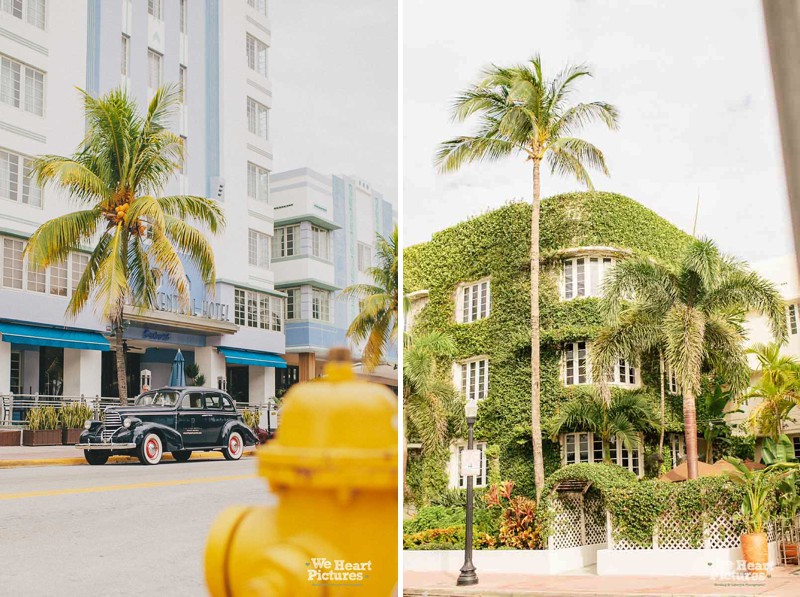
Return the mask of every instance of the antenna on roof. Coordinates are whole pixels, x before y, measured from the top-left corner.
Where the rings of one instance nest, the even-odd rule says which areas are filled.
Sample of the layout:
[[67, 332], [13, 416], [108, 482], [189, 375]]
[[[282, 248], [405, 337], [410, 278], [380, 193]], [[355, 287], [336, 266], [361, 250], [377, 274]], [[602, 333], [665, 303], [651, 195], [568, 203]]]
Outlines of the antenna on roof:
[[698, 218], [699, 212], [700, 198], [699, 193], [699, 189], [698, 187], [697, 194], [696, 207], [694, 221], [693, 225], [692, 236], [696, 237], [696, 229]]

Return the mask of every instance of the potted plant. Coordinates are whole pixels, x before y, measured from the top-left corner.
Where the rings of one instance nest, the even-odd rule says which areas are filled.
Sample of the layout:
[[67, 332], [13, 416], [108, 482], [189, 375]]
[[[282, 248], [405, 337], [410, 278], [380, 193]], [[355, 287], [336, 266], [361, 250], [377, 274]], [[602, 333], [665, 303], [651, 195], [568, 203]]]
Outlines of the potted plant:
[[781, 460], [760, 470], [750, 470], [740, 459], [733, 457], [726, 457], [727, 461], [734, 466], [736, 470], [727, 472], [731, 480], [744, 489], [744, 494], [741, 509], [741, 516], [746, 531], [741, 536], [741, 547], [748, 571], [766, 574], [768, 562], [768, 539], [765, 530], [766, 525], [773, 516], [776, 509], [774, 496], [778, 483], [792, 475], [799, 465]]
[[26, 446], [36, 446], [57, 445], [61, 445], [61, 431], [59, 428], [59, 416], [55, 406], [42, 406], [33, 408], [28, 411], [26, 419], [28, 428], [23, 431], [22, 443]]
[[184, 371], [187, 381], [187, 385], [198, 386], [203, 386], [205, 383], [205, 379], [204, 375], [200, 371], [199, 366], [195, 363], [189, 363], [185, 365]]
[[93, 409], [87, 404], [80, 402], [74, 402], [63, 405], [59, 414], [61, 428], [62, 440], [63, 445], [76, 445], [79, 441], [79, 437], [84, 428], [85, 420], [94, 418], [93, 413]]

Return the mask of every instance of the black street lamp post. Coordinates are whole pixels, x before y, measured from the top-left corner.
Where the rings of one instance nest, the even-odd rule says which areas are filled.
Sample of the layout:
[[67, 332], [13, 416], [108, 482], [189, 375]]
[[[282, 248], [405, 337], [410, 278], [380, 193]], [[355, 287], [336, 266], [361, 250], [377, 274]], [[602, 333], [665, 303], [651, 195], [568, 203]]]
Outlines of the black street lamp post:
[[[473, 516], [473, 482], [474, 476], [470, 473], [466, 478], [467, 488], [466, 521], [465, 544], [465, 559], [460, 571], [457, 581], [457, 586], [465, 586], [478, 584], [478, 578], [476, 574], [476, 569], [472, 561]], [[476, 400], [468, 400], [465, 407], [465, 412], [468, 428], [468, 442], [467, 449], [470, 453], [473, 449], [473, 427], [476, 420], [478, 407]]]

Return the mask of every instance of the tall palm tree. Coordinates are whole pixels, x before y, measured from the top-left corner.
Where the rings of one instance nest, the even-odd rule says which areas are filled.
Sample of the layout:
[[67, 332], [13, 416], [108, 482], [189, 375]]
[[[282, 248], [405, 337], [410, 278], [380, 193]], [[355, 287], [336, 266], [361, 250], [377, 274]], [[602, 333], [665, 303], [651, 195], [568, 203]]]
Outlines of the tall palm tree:
[[[406, 334], [404, 338], [403, 363], [403, 410], [407, 423], [406, 430], [412, 428], [422, 444], [422, 453], [431, 453], [444, 446], [448, 438], [448, 419], [456, 415], [462, 405], [459, 394], [446, 375], [439, 368], [439, 359], [451, 359], [457, 350], [452, 337], [440, 332], [430, 332], [420, 335]], [[406, 447], [404, 471], [408, 456]]]
[[743, 345], [745, 337], [742, 325], [744, 314], [751, 310], [766, 316], [774, 336], [782, 342], [786, 335], [783, 301], [774, 285], [731, 258], [721, 255], [713, 241], [693, 240], [688, 247], [678, 268], [672, 268], [643, 257], [636, 257], [620, 262], [604, 281], [604, 308], [609, 327], [601, 331], [592, 347], [592, 367], [598, 378], [603, 378], [612, 362], [620, 356], [633, 359], [642, 352], [663, 347], [666, 364], [674, 373], [683, 397], [684, 427], [689, 479], [696, 478], [698, 460], [696, 402], [704, 367], [725, 381], [733, 395], [739, 395], [749, 385], [749, 373]]
[[767, 344], [757, 343], [746, 352], [756, 356], [759, 364], [760, 379], [740, 397], [740, 402], [756, 399], [760, 401], [750, 412], [747, 419], [747, 424], [755, 433], [778, 440], [783, 433], [784, 425], [792, 409], [800, 403], [800, 362], [795, 358], [780, 354], [781, 345], [776, 342]]
[[710, 391], [706, 391], [701, 398], [704, 405], [705, 420], [701, 421], [700, 430], [704, 440], [706, 451], [704, 461], [712, 465], [714, 443], [720, 440], [727, 429], [724, 419], [725, 415], [734, 412], [741, 412], [740, 410], [732, 411], [727, 410], [732, 400], [731, 390], [723, 388], [722, 384], [717, 382]]
[[360, 302], [360, 311], [348, 327], [347, 336], [357, 343], [367, 340], [362, 355], [362, 363], [367, 370], [373, 370], [382, 360], [389, 345], [397, 340], [399, 291], [398, 278], [399, 265], [398, 254], [398, 230], [396, 225], [391, 235], [388, 239], [378, 235], [376, 253], [378, 266], [369, 268], [368, 272], [374, 284], [355, 284], [344, 289], [341, 296], [358, 298]]
[[556, 441], [561, 433], [572, 431], [588, 431], [600, 436], [602, 440], [604, 461], [611, 462], [610, 446], [613, 439], [619, 439], [627, 449], [632, 450], [639, 447], [639, 433], [657, 428], [657, 416], [646, 396], [635, 392], [616, 392], [607, 401], [598, 391], [588, 390], [587, 392], [559, 406], [549, 423], [551, 440]]
[[203, 281], [208, 287], [215, 283], [215, 265], [212, 249], [204, 233], [190, 223], [196, 223], [214, 234], [224, 226], [224, 216], [216, 201], [203, 197], [186, 195], [160, 196], [161, 191], [184, 161], [184, 146], [181, 138], [167, 128], [179, 105], [180, 93], [175, 87], [164, 87], [156, 91], [144, 114], [140, 113], [134, 100], [121, 87], [98, 99], [81, 90], [87, 124], [85, 137], [73, 156], [43, 155], [36, 159], [34, 169], [37, 182], [64, 189], [78, 206], [78, 210], [45, 222], [30, 237], [25, 250], [34, 265], [44, 267], [64, 262], [72, 252], [89, 243], [94, 245], [88, 264], [67, 306], [67, 314], [74, 317], [92, 301], [102, 317], [110, 322], [115, 338], [117, 374], [120, 403], [127, 403], [127, 381], [123, 337], [123, 312], [127, 304], [139, 310], [152, 307], [161, 282], [167, 282], [185, 303], [189, 301], [188, 282], [181, 259], [182, 254], [197, 264]]
[[484, 71], [482, 80], [459, 95], [453, 105], [453, 119], [462, 122], [474, 115], [480, 116], [475, 135], [456, 137], [441, 143], [434, 160], [442, 173], [456, 171], [469, 162], [493, 161], [513, 155], [532, 162], [532, 201], [530, 262], [531, 372], [531, 402], [534, 478], [538, 501], [544, 484], [544, 472], [540, 407], [540, 333], [539, 326], [540, 180], [542, 161], [546, 160], [553, 174], [571, 177], [591, 189], [592, 185], [587, 168], [594, 168], [608, 174], [603, 153], [591, 143], [575, 136], [588, 124], [599, 121], [611, 129], [617, 129], [618, 113], [616, 107], [604, 102], [570, 103], [570, 96], [578, 82], [592, 73], [585, 65], [568, 65], [552, 79], [544, 78], [540, 56], [535, 56], [526, 63], [509, 67], [491, 66]]

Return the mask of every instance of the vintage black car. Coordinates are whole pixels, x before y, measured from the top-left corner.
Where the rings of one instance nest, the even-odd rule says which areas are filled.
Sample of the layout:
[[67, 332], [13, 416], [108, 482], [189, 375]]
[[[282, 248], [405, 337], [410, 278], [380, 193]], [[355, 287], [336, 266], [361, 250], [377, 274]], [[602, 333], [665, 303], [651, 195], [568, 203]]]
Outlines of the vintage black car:
[[170, 452], [178, 462], [188, 461], [193, 451], [208, 451], [221, 450], [227, 460], [238, 460], [243, 455], [244, 447], [258, 443], [256, 436], [244, 423], [229, 395], [217, 389], [194, 387], [167, 387], [147, 392], [137, 397], [133, 406], [106, 408], [103, 421], [87, 420], [76, 447], [83, 450], [87, 462], [92, 465], [105, 464], [111, 455], [135, 455], [142, 464], [154, 465], [160, 462], [165, 451]]

